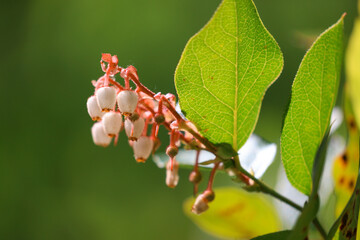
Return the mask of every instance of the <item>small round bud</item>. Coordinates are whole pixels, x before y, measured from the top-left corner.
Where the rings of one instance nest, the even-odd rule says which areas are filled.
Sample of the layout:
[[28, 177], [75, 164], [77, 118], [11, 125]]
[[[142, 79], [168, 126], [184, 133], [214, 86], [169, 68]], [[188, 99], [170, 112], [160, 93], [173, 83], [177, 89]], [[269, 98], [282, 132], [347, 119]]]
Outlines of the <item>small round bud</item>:
[[171, 160], [168, 161], [166, 167], [166, 185], [171, 188], [173, 188], [177, 186], [179, 179], [178, 171], [179, 165], [179, 164], [174, 158], [173, 162], [173, 166], [171, 170]]
[[163, 123], [164, 123], [165, 119], [164, 115], [160, 114], [156, 114], [155, 117], [155, 122], [159, 125]]
[[116, 92], [115, 88], [111, 87], [101, 87], [103, 88], [99, 88], [96, 92], [96, 95], [98, 104], [102, 111], [106, 112], [110, 111], [114, 108], [116, 101]]
[[193, 170], [190, 174], [189, 177], [189, 181], [195, 184], [199, 183], [201, 181], [202, 177], [201, 173], [202, 172], [198, 171]]
[[122, 117], [120, 113], [111, 111], [112, 112], [107, 112], [103, 117], [103, 124], [105, 133], [109, 135], [110, 137], [114, 137], [117, 133], [118, 134], [121, 128], [122, 124]]
[[213, 191], [211, 190], [205, 190], [203, 194], [203, 196], [208, 202], [212, 202], [215, 198], [215, 195]]
[[175, 157], [178, 153], [178, 148], [175, 146], [173, 146], [169, 145], [166, 150], [166, 154], [171, 158]]
[[129, 140], [136, 141], [141, 135], [143, 131], [145, 126], [145, 122], [143, 118], [140, 118], [135, 121], [133, 121], [133, 122], [128, 119], [125, 120], [125, 131], [129, 139]]
[[96, 96], [91, 96], [87, 101], [87, 109], [90, 116], [94, 121], [97, 120], [101, 120], [104, 114], [99, 106], [97, 102], [97, 100]]
[[138, 118], [139, 120], [139, 116], [140, 117], [138, 113], [134, 112], [136, 113], [134, 113], [129, 116], [128, 117], [129, 120], [133, 122], [137, 120]]
[[135, 110], [137, 106], [138, 100], [138, 96], [136, 92], [128, 90], [124, 90], [119, 93], [116, 98], [119, 109], [124, 115], [131, 115]]
[[153, 142], [149, 137], [145, 136], [141, 136], [137, 141], [133, 143], [133, 145], [134, 155], [137, 162], [145, 162], [150, 155], [152, 151], [153, 147]]
[[104, 130], [102, 122], [97, 122], [91, 127], [92, 136], [94, 143], [99, 146], [106, 147], [110, 144], [112, 138], [107, 135]]
[[204, 194], [201, 194], [196, 198], [195, 202], [192, 207], [192, 212], [196, 214], [200, 214], [204, 212], [209, 208], [208, 203], [208, 202], [205, 197], [204, 199]]

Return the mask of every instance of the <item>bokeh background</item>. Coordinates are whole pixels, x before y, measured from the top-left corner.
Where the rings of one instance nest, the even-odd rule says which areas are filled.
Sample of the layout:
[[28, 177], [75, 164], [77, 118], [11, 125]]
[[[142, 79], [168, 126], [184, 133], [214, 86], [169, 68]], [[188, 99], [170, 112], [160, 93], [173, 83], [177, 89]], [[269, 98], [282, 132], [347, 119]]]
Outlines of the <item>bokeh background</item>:
[[[101, 0], [29, 0], [2, 1], [0, 3], [1, 48], [0, 63], [0, 104], [1, 108], [0, 129], [0, 239], [15, 240], [81, 239], [92, 240], [139, 239], [213, 239], [196, 227], [183, 213], [182, 204], [184, 199], [191, 195], [192, 188], [187, 179], [188, 170], [182, 170], [180, 184], [175, 190], [169, 189], [164, 184], [165, 172], [150, 161], [146, 165], [136, 163], [124, 135], [120, 137], [118, 146], [105, 149], [94, 146], [90, 133], [92, 122], [86, 112], [86, 101], [93, 91], [90, 81], [98, 78], [102, 74], [99, 63], [101, 53], [106, 52], [118, 55], [121, 66], [134, 65], [138, 69], [141, 80], [154, 91], [175, 92], [173, 77], [176, 66], [187, 40], [201, 28], [212, 15], [221, 0]], [[304, 0], [300, 1], [278, 0], [254, 0], [265, 25], [277, 40], [284, 54], [285, 64], [283, 73], [266, 94], [256, 132], [267, 139], [278, 143], [284, 111], [289, 100], [291, 84], [299, 64], [312, 38], [337, 21], [343, 12], [347, 12], [345, 31], [348, 38], [356, 12], [356, 0]], [[271, 177], [279, 165], [279, 158], [265, 178], [271, 185], [276, 180]], [[217, 186], [230, 183], [218, 174]]]

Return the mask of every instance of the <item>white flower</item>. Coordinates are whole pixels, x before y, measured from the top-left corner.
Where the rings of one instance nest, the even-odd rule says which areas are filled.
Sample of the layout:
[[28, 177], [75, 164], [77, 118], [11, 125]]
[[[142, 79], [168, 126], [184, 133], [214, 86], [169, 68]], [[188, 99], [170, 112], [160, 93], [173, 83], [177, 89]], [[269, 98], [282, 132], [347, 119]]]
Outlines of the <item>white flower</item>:
[[97, 120], [101, 120], [104, 114], [99, 106], [97, 102], [97, 100], [96, 96], [92, 96], [88, 98], [87, 103], [87, 109], [90, 116], [94, 121]]
[[213, 191], [208, 189], [206, 190], [196, 198], [195, 203], [194, 203], [192, 208], [192, 212], [196, 214], [200, 214], [204, 212], [209, 208], [208, 203], [213, 201], [215, 197], [215, 195]]
[[200, 214], [204, 212], [209, 208], [207, 199], [204, 196], [204, 194], [200, 194], [196, 199], [195, 202], [192, 207], [192, 212], [196, 214]]
[[105, 133], [112, 137], [118, 134], [121, 128], [122, 124], [122, 117], [120, 113], [111, 111], [112, 112], [107, 112], [103, 117], [103, 125]]
[[107, 135], [104, 130], [102, 122], [96, 122], [92, 127], [91, 131], [93, 140], [96, 145], [106, 147], [110, 144], [112, 138]]
[[112, 87], [101, 87], [103, 88], [99, 88], [96, 92], [96, 95], [98, 104], [102, 111], [107, 112], [113, 110], [114, 107], [116, 102], [116, 89]]
[[117, 103], [120, 111], [125, 115], [131, 115], [135, 110], [137, 106], [138, 100], [138, 94], [133, 91], [127, 90], [123, 90], [125, 91], [121, 91], [117, 96]]
[[143, 131], [145, 126], [145, 122], [143, 118], [139, 118], [133, 122], [128, 119], [125, 120], [125, 131], [129, 139], [129, 140], [136, 141], [141, 135]]
[[137, 162], [145, 162], [150, 155], [153, 149], [153, 142], [150, 137], [145, 136], [141, 136], [137, 141], [133, 143], [133, 145], [134, 155]]
[[171, 170], [171, 160], [168, 161], [166, 167], [166, 185], [171, 188], [173, 188], [177, 186], [179, 179], [178, 171], [179, 165], [179, 164], [174, 158], [173, 163], [173, 167]]

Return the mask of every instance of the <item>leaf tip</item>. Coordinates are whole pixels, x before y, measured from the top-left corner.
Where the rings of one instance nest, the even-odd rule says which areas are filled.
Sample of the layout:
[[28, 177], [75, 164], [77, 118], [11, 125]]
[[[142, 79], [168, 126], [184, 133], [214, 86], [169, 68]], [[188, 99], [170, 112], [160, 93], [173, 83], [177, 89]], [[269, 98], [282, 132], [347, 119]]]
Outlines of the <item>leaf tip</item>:
[[341, 17], [341, 20], [343, 20], [347, 14], [348, 13], [344, 12]]

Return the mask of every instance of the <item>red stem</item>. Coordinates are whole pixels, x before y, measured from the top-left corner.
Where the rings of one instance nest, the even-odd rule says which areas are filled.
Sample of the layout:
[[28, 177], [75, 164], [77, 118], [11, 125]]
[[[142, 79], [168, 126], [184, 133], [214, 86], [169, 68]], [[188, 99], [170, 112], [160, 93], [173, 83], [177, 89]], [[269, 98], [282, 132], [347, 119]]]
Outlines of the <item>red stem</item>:
[[215, 173], [217, 169], [219, 164], [220, 164], [220, 162], [216, 162], [218, 163], [215, 163], [215, 165], [210, 174], [209, 180], [207, 188], [207, 190], [212, 191], [212, 187], [214, 179]]

